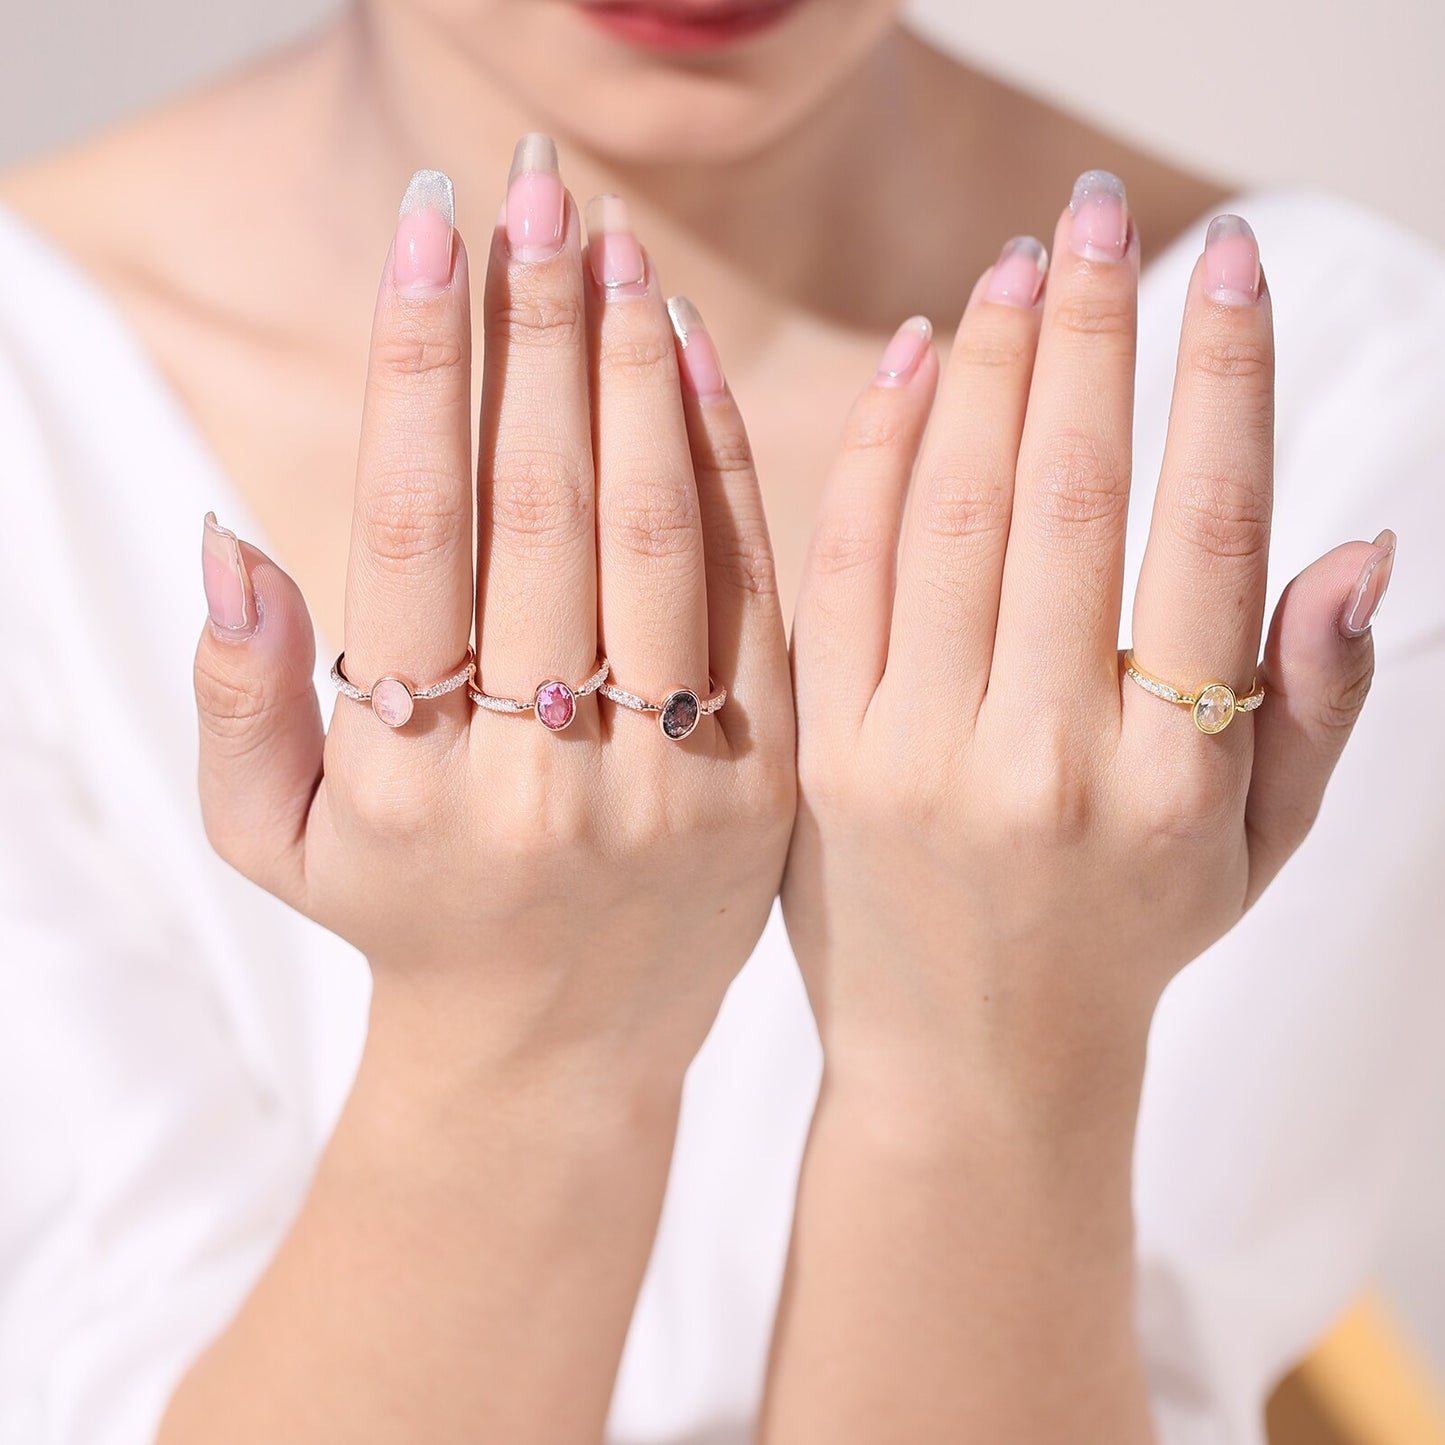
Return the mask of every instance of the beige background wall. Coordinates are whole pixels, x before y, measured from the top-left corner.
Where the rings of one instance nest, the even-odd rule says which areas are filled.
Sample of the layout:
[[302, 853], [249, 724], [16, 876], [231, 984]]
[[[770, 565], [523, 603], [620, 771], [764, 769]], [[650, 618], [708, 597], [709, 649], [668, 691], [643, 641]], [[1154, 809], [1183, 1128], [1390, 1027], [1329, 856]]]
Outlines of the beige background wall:
[[[913, 12], [919, 26], [981, 63], [1232, 181], [1307, 179], [1350, 193], [1445, 242], [1445, 93], [1445, 2], [1427, 0], [1102, 0], [915, 0]], [[328, 0], [0, 0], [0, 165], [76, 135], [306, 28], [333, 7]], [[1445, 1373], [1445, 1213], [1445, 1100], [1440, 1100], [1441, 1147], [1429, 1151], [1427, 1184], [1416, 1195], [1383, 1269], [1395, 1301]]]
[[[1445, 5], [1438, 0], [1052, 0], [914, 0], [912, 9], [922, 27], [979, 61], [1225, 177], [1245, 181], [1298, 178], [1320, 181], [1370, 202], [1445, 243], [1445, 97]], [[0, 164], [92, 127], [306, 27], [334, 6], [327, 0], [0, 0]]]

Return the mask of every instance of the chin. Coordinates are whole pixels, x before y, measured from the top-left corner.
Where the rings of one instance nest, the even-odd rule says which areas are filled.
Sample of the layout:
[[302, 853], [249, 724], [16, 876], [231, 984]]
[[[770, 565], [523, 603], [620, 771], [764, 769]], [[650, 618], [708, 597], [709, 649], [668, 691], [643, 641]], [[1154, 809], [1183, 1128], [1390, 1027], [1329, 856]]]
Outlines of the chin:
[[538, 125], [565, 141], [622, 165], [723, 164], [755, 154], [797, 125], [844, 85], [866, 55], [880, 44], [895, 24], [901, 0], [394, 0], [428, 8], [525, 109]]

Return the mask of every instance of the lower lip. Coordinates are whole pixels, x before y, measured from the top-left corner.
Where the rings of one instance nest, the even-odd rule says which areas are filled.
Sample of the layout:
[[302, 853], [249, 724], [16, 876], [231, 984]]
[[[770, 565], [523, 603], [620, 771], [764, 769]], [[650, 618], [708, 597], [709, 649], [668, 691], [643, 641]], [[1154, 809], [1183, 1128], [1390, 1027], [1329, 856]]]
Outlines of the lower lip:
[[794, 9], [799, 0], [772, 0], [766, 3], [745, 8], [738, 7], [711, 15], [684, 15], [639, 4], [623, 3], [584, 4], [580, 7], [589, 20], [615, 37], [646, 48], [669, 51], [708, 51], [737, 43], [772, 28]]

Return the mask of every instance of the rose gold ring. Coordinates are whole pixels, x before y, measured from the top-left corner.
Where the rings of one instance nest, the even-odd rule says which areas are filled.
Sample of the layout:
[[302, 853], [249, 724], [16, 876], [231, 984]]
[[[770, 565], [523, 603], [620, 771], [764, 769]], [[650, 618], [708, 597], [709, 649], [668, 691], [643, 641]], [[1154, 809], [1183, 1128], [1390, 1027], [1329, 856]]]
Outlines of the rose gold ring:
[[727, 700], [727, 689], [718, 687], [713, 677], [708, 675], [709, 694], [705, 699], [690, 688], [678, 687], [670, 690], [660, 702], [653, 702], [610, 684], [601, 686], [600, 694], [622, 707], [637, 712], [655, 712], [659, 714], [659, 725], [664, 736], [678, 742], [691, 734], [700, 719], [718, 711]]
[[338, 656], [331, 669], [330, 678], [340, 694], [356, 702], [369, 704], [376, 718], [392, 729], [403, 727], [412, 717], [415, 701], [436, 699], [464, 686], [474, 674], [476, 667], [474, 654], [469, 646], [463, 663], [444, 679], [418, 689], [403, 675], [389, 672], [378, 678], [366, 689], [359, 687], [347, 676], [344, 666], [344, 651]]
[[559, 732], [567, 728], [575, 718], [577, 700], [596, 692], [604, 683], [610, 669], [607, 659], [600, 659], [592, 675], [579, 685], [573, 686], [555, 679], [547, 679], [538, 685], [529, 701], [488, 694], [476, 685], [468, 684], [468, 696], [476, 706], [492, 712], [510, 714], [532, 712], [540, 723], [551, 732]]

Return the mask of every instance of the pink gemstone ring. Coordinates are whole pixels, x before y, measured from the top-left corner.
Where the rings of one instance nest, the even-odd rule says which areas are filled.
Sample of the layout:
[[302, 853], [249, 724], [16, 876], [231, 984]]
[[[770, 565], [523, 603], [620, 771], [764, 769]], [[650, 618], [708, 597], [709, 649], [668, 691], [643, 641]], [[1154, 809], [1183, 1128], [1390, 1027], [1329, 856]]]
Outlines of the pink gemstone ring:
[[727, 698], [727, 690], [717, 686], [713, 678], [709, 676], [709, 694], [705, 697], [686, 687], [672, 688], [660, 702], [653, 702], [611, 684], [601, 686], [600, 695], [631, 711], [657, 713], [660, 728], [664, 736], [673, 741], [681, 741], [693, 732], [701, 718], [712, 714], [722, 707]]
[[1237, 714], [1256, 710], [1264, 700], [1264, 689], [1256, 679], [1247, 693], [1238, 695], [1228, 684], [1221, 681], [1208, 682], [1191, 692], [1180, 689], [1138, 667], [1132, 647], [1124, 653], [1125, 674], [1143, 689], [1165, 701], [1190, 708], [1194, 724], [1200, 732], [1211, 735], [1222, 732]]
[[369, 688], [361, 688], [347, 676], [344, 665], [345, 653], [339, 654], [331, 669], [330, 676], [339, 693], [353, 701], [369, 704], [377, 718], [387, 726], [394, 729], [404, 726], [412, 717], [415, 701], [439, 698], [466, 685], [476, 670], [475, 656], [469, 647], [464, 662], [445, 678], [422, 688], [415, 688], [409, 680], [400, 674], [388, 673], [375, 680]]
[[488, 711], [507, 714], [533, 713], [538, 721], [550, 732], [564, 731], [576, 717], [576, 701], [597, 691], [607, 679], [610, 668], [606, 659], [601, 659], [592, 675], [576, 687], [552, 678], [540, 683], [529, 700], [492, 695], [474, 685], [468, 685], [468, 696], [475, 705]]

